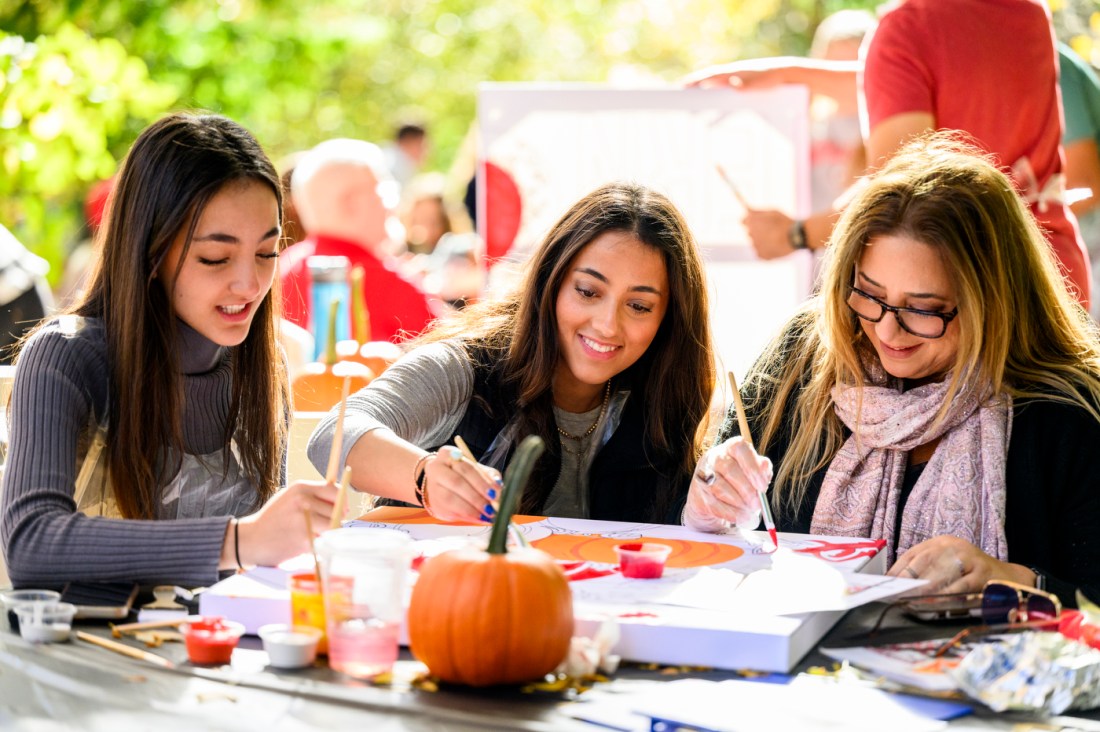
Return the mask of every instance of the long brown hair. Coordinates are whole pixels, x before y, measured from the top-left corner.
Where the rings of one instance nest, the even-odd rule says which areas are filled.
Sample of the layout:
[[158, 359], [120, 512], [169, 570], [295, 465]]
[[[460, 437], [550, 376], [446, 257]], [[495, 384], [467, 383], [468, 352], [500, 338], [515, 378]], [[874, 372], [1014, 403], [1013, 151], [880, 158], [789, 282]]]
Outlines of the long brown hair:
[[[177, 321], [170, 298], [155, 276], [178, 232], [187, 231], [181, 265], [190, 246], [195, 227], [208, 201], [226, 186], [243, 181], [255, 181], [271, 187], [282, 219], [282, 191], [276, 170], [254, 137], [241, 126], [222, 116], [177, 113], [153, 123], [140, 134], [123, 162], [97, 241], [98, 255], [87, 292], [69, 312], [103, 319], [107, 340], [110, 390], [106, 450], [111, 482], [119, 509], [126, 518], [154, 518], [158, 489], [180, 466], [167, 464], [171, 447], [179, 457], [184, 453], [181, 408], [184, 384], [180, 370], [170, 366], [179, 363]], [[286, 441], [287, 382], [277, 345], [278, 282], [260, 303], [246, 339], [232, 350], [233, 393], [225, 434], [226, 450], [231, 439], [237, 440], [245, 470], [256, 485], [261, 500], [270, 496], [281, 484]]]
[[[539, 434], [554, 451], [557, 439], [552, 408], [551, 382], [560, 357], [557, 329], [556, 299], [573, 260], [588, 244], [605, 232], [625, 231], [663, 255], [670, 288], [669, 306], [650, 346], [638, 361], [615, 379], [617, 384], [633, 385], [644, 397], [645, 430], [648, 441], [687, 471], [692, 471], [700, 449], [697, 429], [706, 414], [715, 379], [709, 317], [709, 307], [701, 258], [695, 241], [681, 214], [666, 196], [637, 184], [613, 183], [597, 189], [576, 202], [551, 229], [528, 263], [522, 285], [503, 300], [472, 306], [452, 320], [442, 320], [421, 340], [430, 341], [459, 337], [484, 350], [502, 376], [502, 384], [516, 392], [523, 434]], [[537, 480], [524, 495], [521, 511], [538, 511], [552, 489], [556, 475]]]
[[763, 451], [780, 432], [787, 403], [794, 400], [790, 447], [776, 477], [776, 502], [790, 509], [801, 503], [809, 477], [830, 462], [843, 443], [843, 427], [834, 411], [831, 390], [835, 384], [863, 385], [865, 378], [861, 358], [876, 357], [847, 301], [856, 266], [867, 244], [886, 235], [903, 236], [937, 248], [958, 292], [959, 347], [941, 417], [955, 394], [975, 384], [988, 384], [994, 397], [1005, 392], [1015, 398], [1043, 398], [1078, 405], [1100, 420], [1100, 345], [1094, 325], [1068, 289], [1046, 239], [1009, 180], [983, 153], [956, 134], [936, 133], [909, 143], [875, 175], [847, 208], [832, 235], [821, 291], [799, 314], [793, 334], [772, 344], [750, 376], [750, 393], [769, 394], [769, 403], [755, 405], [766, 416], [760, 444]]

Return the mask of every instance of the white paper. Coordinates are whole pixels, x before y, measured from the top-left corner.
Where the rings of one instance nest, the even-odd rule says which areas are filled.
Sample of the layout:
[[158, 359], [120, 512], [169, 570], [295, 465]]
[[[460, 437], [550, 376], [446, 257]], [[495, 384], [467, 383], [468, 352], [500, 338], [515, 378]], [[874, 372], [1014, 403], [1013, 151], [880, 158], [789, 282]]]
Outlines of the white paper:
[[651, 691], [637, 700], [635, 711], [650, 716], [722, 732], [775, 732], [779, 730], [836, 730], [846, 732], [932, 732], [947, 728], [946, 722], [923, 717], [907, 709], [885, 692], [865, 687], [802, 676], [786, 685], [735, 680], [716, 682], [693, 679], [671, 682], [664, 687]]
[[771, 567], [744, 574], [726, 568], [666, 569], [663, 578], [646, 580], [624, 578], [620, 574], [572, 583], [574, 599], [605, 605], [635, 605], [658, 604], [728, 612], [744, 615], [775, 616], [850, 609], [866, 603], [894, 596], [926, 584], [926, 580], [918, 580], [844, 572], [824, 561], [782, 549], [773, 555]]

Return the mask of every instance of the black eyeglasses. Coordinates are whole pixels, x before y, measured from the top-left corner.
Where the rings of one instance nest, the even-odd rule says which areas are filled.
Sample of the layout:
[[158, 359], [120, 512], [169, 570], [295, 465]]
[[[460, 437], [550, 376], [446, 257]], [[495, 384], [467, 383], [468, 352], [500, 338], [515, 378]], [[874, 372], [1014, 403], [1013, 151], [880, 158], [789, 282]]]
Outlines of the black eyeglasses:
[[875, 323], [880, 322], [888, 312], [893, 313], [900, 327], [908, 333], [922, 338], [933, 339], [942, 337], [946, 331], [949, 322], [958, 315], [958, 307], [947, 313], [892, 306], [851, 285], [847, 305], [859, 318]]

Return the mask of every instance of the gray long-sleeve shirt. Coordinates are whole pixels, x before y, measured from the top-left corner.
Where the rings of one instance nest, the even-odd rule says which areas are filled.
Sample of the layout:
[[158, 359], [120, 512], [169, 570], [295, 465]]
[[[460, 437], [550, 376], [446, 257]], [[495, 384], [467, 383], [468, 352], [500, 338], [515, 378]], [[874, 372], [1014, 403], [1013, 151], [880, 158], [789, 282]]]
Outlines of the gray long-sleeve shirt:
[[[53, 586], [69, 581], [132, 581], [196, 586], [216, 581], [228, 515], [149, 521], [85, 516], [75, 511], [74, 488], [78, 469], [78, 441], [92, 420], [102, 424], [108, 405], [107, 345], [101, 320], [77, 319], [76, 327], [57, 321], [42, 328], [26, 346], [19, 361], [10, 407], [10, 445], [4, 477], [0, 529], [9, 574], [15, 586]], [[222, 450], [232, 391], [230, 350], [216, 345], [180, 322], [182, 367], [184, 372], [183, 433], [185, 451], [190, 455], [208, 455]], [[141, 398], [140, 385], [135, 385], [129, 398]]]

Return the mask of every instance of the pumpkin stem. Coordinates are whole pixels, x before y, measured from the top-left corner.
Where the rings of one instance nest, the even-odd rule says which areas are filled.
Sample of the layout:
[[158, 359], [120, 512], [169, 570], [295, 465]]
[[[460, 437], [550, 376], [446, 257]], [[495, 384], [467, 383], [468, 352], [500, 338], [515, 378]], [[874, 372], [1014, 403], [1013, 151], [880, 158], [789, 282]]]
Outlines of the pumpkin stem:
[[340, 300], [335, 298], [330, 302], [329, 309], [328, 329], [324, 363], [330, 367], [336, 364], [338, 360], [336, 348], [337, 332], [337, 319]]
[[507, 550], [506, 546], [508, 527], [537, 460], [545, 448], [543, 440], [538, 435], [530, 435], [522, 441], [506, 470], [503, 480], [504, 484], [498, 510], [493, 522], [487, 550], [491, 554], [504, 554]]
[[363, 266], [357, 266], [351, 271], [352, 300], [351, 304], [353, 316], [354, 338], [361, 344], [371, 341], [370, 324], [370, 317], [364, 300], [364, 280], [365, 274]]

